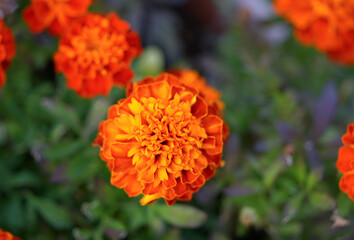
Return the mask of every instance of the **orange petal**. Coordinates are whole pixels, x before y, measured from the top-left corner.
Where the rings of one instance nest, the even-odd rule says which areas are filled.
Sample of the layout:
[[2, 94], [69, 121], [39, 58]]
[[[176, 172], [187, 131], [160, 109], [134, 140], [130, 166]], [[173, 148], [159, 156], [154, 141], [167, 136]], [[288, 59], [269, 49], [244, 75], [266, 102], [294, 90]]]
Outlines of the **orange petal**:
[[192, 106], [192, 107], [191, 111], [193, 115], [197, 118], [201, 118], [205, 117], [208, 113], [208, 108], [207, 104], [203, 99], [198, 96], [196, 99], [196, 101]]
[[143, 189], [143, 185], [138, 181], [137, 180], [137, 176], [136, 174], [134, 175], [128, 175], [127, 180], [127, 184], [124, 189], [128, 195], [129, 197], [133, 197], [138, 195], [141, 194], [141, 193]]
[[209, 115], [203, 119], [202, 122], [202, 126], [205, 128], [208, 135], [219, 135], [221, 132], [222, 134], [223, 124], [223, 120], [219, 117], [215, 115]]
[[172, 206], [176, 201], [176, 199], [169, 200], [165, 199], [165, 201], [168, 206]]
[[206, 180], [208, 180], [214, 175], [216, 171], [214, 167], [208, 166], [210, 167], [205, 168], [203, 171], [203, 176], [204, 176]]
[[128, 153], [134, 149], [138, 149], [139, 147], [139, 143], [135, 142], [127, 142], [121, 143], [123, 142], [119, 142], [117, 143], [113, 143], [111, 144], [111, 148], [112, 156], [113, 156], [117, 158], [124, 157], [122, 158], [129, 157], [129, 155]]
[[177, 183], [175, 177], [172, 175], [174, 174], [168, 173], [168, 179], [164, 181], [162, 181], [163, 186], [167, 189], [170, 188], [175, 187]]
[[181, 177], [182, 183], [191, 183], [195, 181], [199, 176], [199, 174], [192, 174], [194, 173], [190, 170], [184, 170], [180, 173], [182, 173]]
[[144, 195], [142, 199], [140, 200], [140, 204], [144, 206], [144, 205], [148, 205], [153, 203], [157, 201], [160, 197], [158, 194], [154, 194], [156, 195]]
[[354, 145], [354, 124], [349, 124], [347, 128], [347, 133], [344, 134], [342, 138], [342, 142], [347, 145]]
[[339, 186], [342, 191], [348, 195], [348, 197], [354, 200], [354, 171], [351, 171], [344, 174], [340, 181]]
[[344, 173], [348, 171], [350, 171], [354, 169], [354, 149], [350, 147], [344, 146], [342, 146], [339, 150], [338, 154], [338, 158], [336, 164], [337, 168], [339, 172]]
[[204, 179], [206, 178], [202, 175], [200, 175], [191, 185], [194, 187], [200, 187], [204, 185], [206, 180]]
[[215, 148], [216, 142], [215, 137], [212, 136], [208, 138], [203, 141], [202, 149], [211, 149]]

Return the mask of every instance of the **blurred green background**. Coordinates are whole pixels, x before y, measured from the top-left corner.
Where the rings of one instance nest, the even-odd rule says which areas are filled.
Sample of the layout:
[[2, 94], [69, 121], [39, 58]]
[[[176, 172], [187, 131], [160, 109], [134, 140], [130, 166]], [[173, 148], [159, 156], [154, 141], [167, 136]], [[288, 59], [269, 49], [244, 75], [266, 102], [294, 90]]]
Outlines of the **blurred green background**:
[[21, 16], [23, 10], [30, 2], [21, 0], [15, 12], [5, 18], [14, 33], [17, 44], [17, 54], [8, 70], [7, 82], [0, 92], [0, 227], [23, 239], [34, 240], [70, 239], [81, 240], [119, 239], [210, 240], [325, 239], [354, 240], [354, 203], [338, 190], [339, 174], [335, 167], [337, 152], [348, 123], [353, 122], [354, 96], [354, 68], [344, 67], [335, 64], [313, 48], [302, 46], [293, 38], [291, 26], [273, 13], [271, 0], [96, 0], [89, 11], [100, 13], [116, 12], [140, 33], [145, 50], [133, 63], [136, 80], [176, 67], [186, 67], [198, 70], [209, 83], [221, 91], [226, 105], [224, 116], [232, 131], [224, 149], [225, 166], [194, 196], [191, 202], [178, 203], [169, 208], [161, 201], [150, 206], [140, 207], [139, 198], [128, 198], [124, 191], [111, 186], [109, 171], [98, 155], [98, 149], [91, 146], [97, 130], [97, 123], [105, 118], [109, 106], [125, 96], [124, 90], [115, 87], [108, 97], [97, 97], [91, 100], [79, 98], [74, 92], [67, 89], [64, 77], [54, 72], [52, 57], [59, 41], [45, 32], [38, 35], [31, 34]]

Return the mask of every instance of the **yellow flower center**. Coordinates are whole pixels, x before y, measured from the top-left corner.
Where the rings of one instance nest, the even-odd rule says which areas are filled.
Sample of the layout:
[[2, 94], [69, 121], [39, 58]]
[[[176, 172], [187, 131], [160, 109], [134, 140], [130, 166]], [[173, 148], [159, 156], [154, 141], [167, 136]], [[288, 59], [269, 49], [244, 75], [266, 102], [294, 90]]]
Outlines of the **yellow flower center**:
[[71, 39], [71, 43], [72, 47], [63, 49], [63, 50], [71, 55], [71, 58], [76, 58], [77, 63], [84, 68], [88, 68], [94, 70], [100, 71], [104, 73], [106, 67], [111, 63], [118, 63], [122, 61], [124, 57], [124, 51], [129, 48], [129, 46], [125, 39], [124, 35], [120, 35], [109, 31], [109, 23], [107, 19], [105, 19], [100, 22], [98, 26], [89, 26], [82, 28], [81, 33], [75, 36]]
[[138, 169], [142, 170], [149, 168], [152, 173], [157, 172], [161, 181], [168, 179], [167, 173], [176, 173], [182, 170], [189, 170], [194, 168], [196, 163], [196, 159], [203, 157], [200, 150], [202, 143], [207, 137], [205, 129], [200, 126], [200, 120], [191, 114], [191, 103], [182, 101], [180, 94], [176, 94], [172, 100], [164, 100], [152, 98], [141, 98], [140, 102], [133, 98], [129, 107], [135, 116], [130, 118], [131, 124], [131, 134], [129, 138], [134, 139], [139, 143], [137, 148], [130, 150], [129, 155], [133, 156], [133, 163]]

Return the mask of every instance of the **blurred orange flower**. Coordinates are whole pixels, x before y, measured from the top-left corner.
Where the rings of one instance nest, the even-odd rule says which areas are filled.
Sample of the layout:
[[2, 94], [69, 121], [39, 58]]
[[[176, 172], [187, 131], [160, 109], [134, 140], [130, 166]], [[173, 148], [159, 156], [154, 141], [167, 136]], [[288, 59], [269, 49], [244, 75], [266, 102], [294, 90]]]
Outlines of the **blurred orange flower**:
[[346, 146], [343, 146], [339, 149], [337, 162], [336, 164], [338, 171], [344, 174], [340, 181], [339, 186], [341, 190], [345, 193], [353, 200], [354, 200], [354, 146], [353, 142], [354, 138], [354, 123], [348, 125], [347, 131], [348, 132], [343, 135], [342, 140], [345, 145]]
[[200, 92], [193, 87], [183, 84], [185, 80], [180, 76], [164, 73], [155, 78], [148, 78], [133, 84], [127, 91], [128, 95], [126, 99], [122, 99], [108, 110], [108, 118], [99, 125], [98, 135], [93, 145], [100, 145], [100, 155], [103, 161], [106, 161], [111, 173], [111, 183], [119, 188], [123, 188], [130, 197], [141, 194], [145, 195], [140, 201], [142, 205], [149, 204], [163, 197], [168, 205], [172, 205], [178, 200], [186, 201], [191, 199], [194, 192], [198, 191], [214, 174], [217, 168], [224, 165], [221, 159], [224, 140], [224, 136], [227, 134], [224, 122], [221, 117], [209, 112], [208, 103]]
[[92, 1], [93, 0], [31, 0], [31, 4], [24, 10], [23, 15], [24, 20], [26, 21], [30, 29], [34, 33], [39, 33], [48, 28], [51, 34], [56, 36], [62, 34], [76, 19], [85, 15]]
[[2, 19], [0, 19], [0, 87], [3, 86], [6, 80], [6, 74], [5, 70], [9, 65], [15, 54], [15, 43], [13, 35], [10, 29], [7, 27]]
[[99, 95], [107, 95], [114, 85], [125, 87], [133, 77], [133, 73], [130, 67], [132, 61], [142, 50], [139, 35], [130, 29], [130, 25], [125, 21], [119, 18], [116, 14], [112, 13], [106, 17], [96, 14], [89, 14], [77, 21], [75, 25], [67, 32], [61, 36], [58, 50], [54, 56], [55, 67], [57, 72], [62, 72], [66, 78], [68, 87], [77, 92], [80, 96], [90, 98]]
[[295, 29], [295, 34], [299, 41], [306, 45], [310, 45], [327, 54], [333, 60], [346, 65], [354, 64], [354, 17], [354, 0], [299, 0], [295, 1], [291, 0], [275, 0], [274, 3], [276, 11], [283, 16], [293, 24]]
[[20, 240], [22, 239], [13, 236], [12, 234], [1, 229], [0, 230], [0, 240]]

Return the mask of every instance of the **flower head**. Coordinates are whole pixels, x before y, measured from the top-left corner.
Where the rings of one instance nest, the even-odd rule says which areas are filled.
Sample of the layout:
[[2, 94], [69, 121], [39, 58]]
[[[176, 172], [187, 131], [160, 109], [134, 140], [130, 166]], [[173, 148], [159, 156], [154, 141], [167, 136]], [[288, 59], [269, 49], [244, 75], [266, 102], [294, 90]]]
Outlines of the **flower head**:
[[63, 33], [76, 19], [81, 17], [85, 15], [92, 1], [93, 0], [31, 0], [31, 4], [24, 10], [23, 15], [24, 20], [26, 21], [30, 29], [34, 33], [39, 33], [48, 28], [51, 34], [55, 35], [59, 35]]
[[13, 236], [12, 234], [1, 229], [0, 230], [0, 240], [20, 240], [22, 239]]
[[345, 145], [343, 146], [339, 149], [337, 162], [336, 164], [338, 171], [344, 174], [340, 181], [339, 187], [344, 193], [348, 194], [349, 197], [354, 200], [354, 146], [353, 142], [354, 138], [354, 123], [348, 125], [347, 131], [348, 132], [343, 135], [342, 140]]
[[109, 109], [108, 119], [100, 123], [98, 135], [94, 143], [100, 146], [100, 155], [103, 161], [106, 161], [111, 172], [111, 183], [119, 188], [123, 188], [129, 196], [145, 195], [141, 200], [141, 204], [145, 205], [153, 202], [163, 197], [168, 205], [172, 205], [178, 200], [190, 200], [194, 192], [198, 191], [210, 177], [214, 175], [216, 169], [224, 164], [221, 158], [225, 133], [224, 122], [221, 117], [210, 112], [207, 101], [195, 88], [183, 84], [183, 79], [179, 76], [168, 74], [162, 74], [155, 78], [147, 78], [132, 85], [128, 92], [127, 98], [121, 100]]
[[277, 12], [288, 20], [294, 25], [296, 37], [304, 44], [314, 46], [319, 50], [326, 53], [329, 57], [338, 62], [344, 64], [354, 64], [354, 29], [354, 0], [299, 0], [295, 1], [291, 0], [275, 0], [274, 4]]
[[54, 56], [56, 71], [63, 73], [67, 80], [67, 87], [77, 92], [81, 97], [93, 97], [101, 94], [106, 96], [114, 85], [122, 86], [126, 86], [133, 76], [130, 66], [131, 62], [142, 50], [138, 34], [132, 31], [129, 24], [121, 19], [116, 15], [111, 13], [107, 17], [95, 14], [89, 14], [77, 21], [75, 25], [69, 31], [62, 35], [59, 44], [59, 48], [57, 52]]
[[6, 74], [5, 70], [9, 65], [15, 54], [15, 43], [13, 35], [10, 29], [7, 27], [2, 19], [0, 19], [0, 87], [5, 83], [6, 79]]

